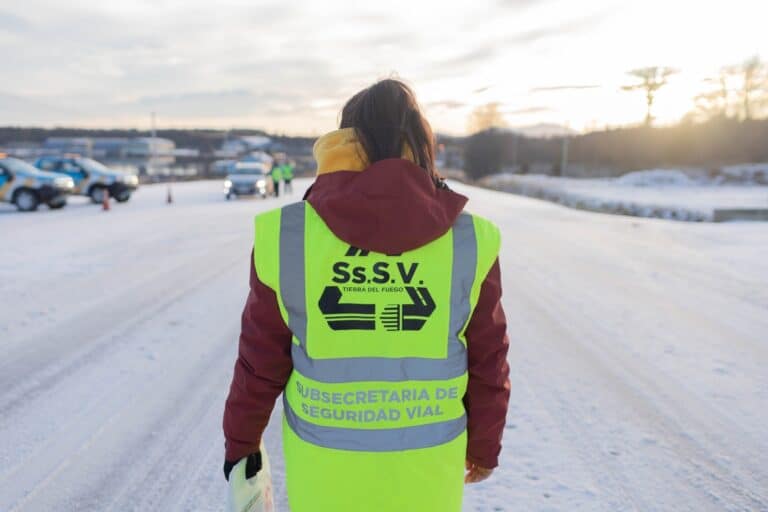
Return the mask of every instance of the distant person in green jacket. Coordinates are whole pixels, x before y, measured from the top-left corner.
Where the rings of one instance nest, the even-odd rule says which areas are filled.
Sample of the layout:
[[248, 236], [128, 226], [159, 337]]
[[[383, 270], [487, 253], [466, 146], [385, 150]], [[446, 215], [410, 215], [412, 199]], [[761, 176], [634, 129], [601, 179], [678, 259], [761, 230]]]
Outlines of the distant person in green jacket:
[[275, 161], [272, 168], [270, 174], [273, 181], [274, 189], [274, 193], [275, 197], [279, 197], [280, 193], [280, 183], [283, 178], [282, 166]]
[[295, 168], [293, 162], [286, 160], [281, 168], [282, 172], [282, 176], [285, 186], [284, 190], [286, 194], [292, 194], [292, 180], [294, 176], [294, 170]]

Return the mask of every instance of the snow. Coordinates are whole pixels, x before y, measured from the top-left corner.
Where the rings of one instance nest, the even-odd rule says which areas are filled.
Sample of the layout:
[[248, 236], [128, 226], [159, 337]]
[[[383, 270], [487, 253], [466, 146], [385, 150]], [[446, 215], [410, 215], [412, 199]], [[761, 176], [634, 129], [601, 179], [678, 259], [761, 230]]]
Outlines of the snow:
[[726, 166], [722, 170], [721, 182], [734, 182], [752, 184], [768, 185], [768, 163], [755, 163], [751, 164], [746, 164]]
[[670, 169], [655, 169], [634, 172], [612, 179], [581, 179], [540, 175], [523, 175], [501, 174], [486, 178], [483, 183], [490, 188], [548, 200], [578, 209], [643, 217], [650, 217], [691, 221], [713, 221], [715, 209], [768, 208], [768, 187], [743, 177], [760, 176], [756, 171], [749, 175], [746, 170], [740, 175], [746, 182], [738, 184], [730, 184], [725, 174], [712, 180], [690, 177], [681, 171]]
[[661, 186], [690, 186], [694, 184], [694, 181], [682, 171], [674, 169], [653, 169], [651, 170], [637, 171], [628, 173], [614, 180], [614, 183], [625, 186], [656, 187]]
[[[497, 221], [503, 232], [501, 260], [511, 343], [512, 395], [500, 466], [489, 481], [466, 488], [465, 510], [611, 511], [620, 510], [707, 511], [768, 510], [768, 313], [768, 231], [762, 223], [697, 224], [596, 214], [495, 191], [454, 185], [471, 198], [469, 209]], [[290, 199], [224, 201], [221, 181], [174, 184], [175, 204], [165, 205], [165, 186], [143, 186], [132, 200], [107, 212], [76, 197], [65, 210], [20, 214], [9, 208], [0, 209], [0, 464], [0, 511], [73, 510], [222, 510], [225, 502], [221, 416], [235, 358], [240, 312], [246, 296], [253, 215]], [[272, 458], [278, 510], [287, 510], [284, 491], [278, 404], [265, 440]], [[295, 200], [310, 182], [297, 179]]]

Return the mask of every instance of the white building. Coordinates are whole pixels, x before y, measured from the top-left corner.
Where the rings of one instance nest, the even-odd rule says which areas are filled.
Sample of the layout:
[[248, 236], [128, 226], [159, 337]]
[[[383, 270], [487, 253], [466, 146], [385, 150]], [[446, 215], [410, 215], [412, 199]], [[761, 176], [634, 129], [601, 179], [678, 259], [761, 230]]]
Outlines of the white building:
[[216, 151], [216, 156], [229, 157], [234, 157], [254, 151], [259, 151], [267, 149], [272, 143], [271, 138], [264, 136], [238, 136], [228, 138], [223, 141], [220, 150]]
[[124, 147], [124, 156], [133, 157], [169, 156], [174, 155], [175, 144], [172, 140], [156, 137], [139, 137], [130, 140]]

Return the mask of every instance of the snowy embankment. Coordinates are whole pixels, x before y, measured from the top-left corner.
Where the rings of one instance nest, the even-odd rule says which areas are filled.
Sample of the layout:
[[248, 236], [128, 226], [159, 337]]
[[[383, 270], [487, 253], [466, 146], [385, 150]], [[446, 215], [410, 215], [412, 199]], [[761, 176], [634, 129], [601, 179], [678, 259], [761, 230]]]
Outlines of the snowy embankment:
[[[711, 181], [690, 178], [680, 171], [659, 169], [655, 170], [634, 172], [615, 179], [585, 179], [567, 178], [538, 175], [517, 175], [505, 174], [492, 176], [483, 180], [483, 184], [494, 189], [547, 200], [578, 209], [598, 212], [689, 221], [713, 221], [715, 209], [768, 208], [768, 185], [760, 181], [737, 184], [727, 181], [728, 174]], [[745, 168], [730, 168], [732, 178], [749, 170]], [[753, 175], [763, 176], [754, 171]]]
[[[596, 511], [639, 510], [679, 511], [768, 510], [768, 277], [768, 232], [762, 224], [693, 224], [600, 215], [458, 184], [455, 188], [471, 197], [469, 208], [498, 222], [503, 234], [501, 261], [511, 344], [512, 396], [500, 466], [489, 481], [466, 489], [465, 511]], [[76, 197], [65, 210], [20, 214], [9, 208], [0, 210], [0, 510], [5, 511], [188, 511], [222, 511], [226, 487], [221, 472], [222, 455], [221, 415], [235, 357], [240, 313], [246, 295], [253, 215], [288, 200], [224, 201], [220, 182], [176, 184], [174, 205], [164, 205], [165, 186], [143, 186], [131, 201], [107, 212]], [[279, 421], [273, 421], [265, 438], [273, 459], [278, 508], [286, 511]], [[298, 180], [296, 199], [310, 182]]]

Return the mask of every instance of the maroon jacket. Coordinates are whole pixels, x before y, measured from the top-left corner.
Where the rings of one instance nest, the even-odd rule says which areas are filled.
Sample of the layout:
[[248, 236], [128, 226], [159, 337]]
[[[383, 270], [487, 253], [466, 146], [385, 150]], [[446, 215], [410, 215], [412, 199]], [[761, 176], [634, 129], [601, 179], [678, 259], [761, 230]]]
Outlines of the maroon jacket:
[[[438, 238], [450, 229], [466, 203], [468, 198], [446, 189], [438, 189], [424, 171], [407, 160], [390, 159], [377, 162], [361, 172], [341, 171], [320, 175], [306, 198], [340, 240], [359, 248], [389, 254], [396, 254], [419, 247]], [[238, 357], [225, 409], [223, 426], [226, 440], [226, 461], [235, 461], [257, 451], [275, 401], [283, 390], [292, 370], [290, 351], [292, 334], [280, 315], [275, 293], [258, 279], [251, 259], [250, 291], [243, 313]], [[508, 403], [510, 388], [508, 377], [506, 321], [501, 302], [501, 282], [499, 265], [497, 260], [483, 281], [478, 303], [466, 330], [469, 380], [464, 402], [468, 419], [467, 459], [483, 467], [497, 467]]]

